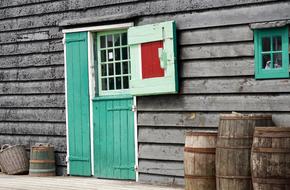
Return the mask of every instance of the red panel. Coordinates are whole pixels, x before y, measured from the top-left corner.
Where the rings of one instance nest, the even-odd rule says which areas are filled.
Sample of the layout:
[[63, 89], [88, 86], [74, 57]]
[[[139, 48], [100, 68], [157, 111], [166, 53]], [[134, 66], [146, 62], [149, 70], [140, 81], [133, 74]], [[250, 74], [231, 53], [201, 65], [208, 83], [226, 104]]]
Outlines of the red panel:
[[164, 75], [164, 69], [161, 68], [158, 54], [158, 48], [163, 48], [163, 41], [155, 41], [157, 42], [142, 43], [141, 46], [141, 51], [142, 71], [142, 79], [159, 77], [163, 77]]

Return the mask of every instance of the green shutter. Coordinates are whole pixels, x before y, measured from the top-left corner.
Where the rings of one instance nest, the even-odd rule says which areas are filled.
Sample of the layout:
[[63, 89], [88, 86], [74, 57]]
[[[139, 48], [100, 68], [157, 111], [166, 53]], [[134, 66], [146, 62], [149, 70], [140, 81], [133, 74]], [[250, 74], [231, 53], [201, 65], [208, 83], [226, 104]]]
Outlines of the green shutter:
[[66, 43], [66, 58], [67, 80], [67, 102], [68, 116], [67, 121], [68, 123], [69, 157], [70, 175], [91, 176], [91, 165], [90, 142], [90, 129], [89, 108], [88, 65], [88, 49], [87, 32], [80, 32], [78, 33], [70, 33], [66, 34], [65, 45]]
[[[176, 57], [177, 57], [176, 42], [176, 26], [174, 21], [165, 22], [156, 24], [133, 27], [129, 28], [128, 33], [128, 43], [130, 47], [131, 66], [131, 70], [130, 91], [132, 95], [147, 95], [160, 94], [177, 93], [178, 89], [177, 62]], [[164, 70], [164, 76], [160, 77], [142, 79], [141, 46], [142, 43], [152, 42], [163, 41], [163, 50], [159, 52], [161, 68], [165, 69]]]

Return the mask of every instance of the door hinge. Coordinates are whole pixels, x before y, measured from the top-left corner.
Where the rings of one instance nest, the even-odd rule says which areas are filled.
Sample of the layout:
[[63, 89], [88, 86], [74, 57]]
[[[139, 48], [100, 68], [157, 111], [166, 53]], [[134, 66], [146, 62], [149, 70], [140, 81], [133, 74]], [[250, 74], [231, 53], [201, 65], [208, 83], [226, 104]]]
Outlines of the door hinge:
[[134, 112], [137, 112], [137, 106], [136, 105], [132, 105], [132, 109], [130, 109]]
[[62, 38], [62, 43], [65, 44], [65, 38]]

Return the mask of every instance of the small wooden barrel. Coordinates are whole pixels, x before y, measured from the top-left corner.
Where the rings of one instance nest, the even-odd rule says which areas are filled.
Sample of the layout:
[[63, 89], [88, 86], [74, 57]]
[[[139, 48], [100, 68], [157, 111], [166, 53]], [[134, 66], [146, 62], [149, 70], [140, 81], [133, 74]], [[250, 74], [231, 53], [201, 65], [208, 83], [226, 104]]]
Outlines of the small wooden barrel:
[[31, 148], [30, 161], [29, 175], [32, 176], [39, 176], [37, 177], [46, 176], [55, 176], [55, 164], [54, 147], [50, 145], [46, 145], [38, 144], [40, 145], [36, 145]]
[[229, 114], [225, 114], [221, 115], [218, 133], [216, 153], [216, 164], [217, 190], [249, 190], [253, 189], [252, 186], [251, 176], [250, 161], [251, 149], [254, 130], [255, 126], [272, 126], [272, 115], [257, 115]]
[[184, 160], [185, 185], [186, 190], [216, 190], [215, 173], [215, 151], [217, 132], [211, 131], [197, 131], [195, 132], [188, 132], [185, 139]]
[[257, 127], [255, 130], [251, 158], [251, 163], [252, 177], [254, 190], [290, 190], [290, 127]]

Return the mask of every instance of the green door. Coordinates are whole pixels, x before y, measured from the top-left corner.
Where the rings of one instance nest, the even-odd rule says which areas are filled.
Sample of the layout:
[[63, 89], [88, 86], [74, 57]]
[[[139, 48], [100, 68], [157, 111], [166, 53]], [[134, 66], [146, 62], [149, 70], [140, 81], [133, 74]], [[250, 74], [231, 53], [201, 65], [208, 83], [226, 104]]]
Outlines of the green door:
[[95, 40], [96, 40], [94, 51], [96, 56], [95, 63], [95, 67], [97, 71], [96, 77], [97, 91], [96, 96], [93, 100], [93, 104], [94, 156], [94, 175], [101, 178], [122, 179], [135, 179], [135, 162], [134, 129], [134, 112], [132, 111], [133, 97], [129, 95], [130, 66], [129, 53], [127, 42], [127, 31], [113, 31], [111, 32], [107, 32], [97, 33]]
[[65, 44], [66, 46], [66, 58], [67, 80], [67, 109], [68, 116], [67, 120], [68, 124], [69, 154], [69, 161], [70, 175], [91, 176], [91, 161], [90, 136], [89, 109], [88, 66], [88, 57], [87, 32], [80, 32], [78, 33], [70, 33], [66, 34]]

